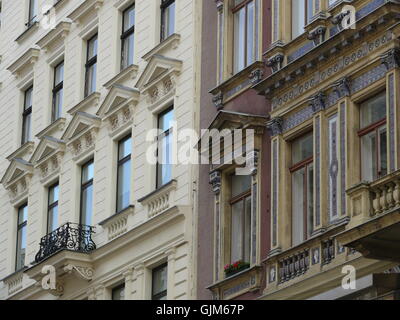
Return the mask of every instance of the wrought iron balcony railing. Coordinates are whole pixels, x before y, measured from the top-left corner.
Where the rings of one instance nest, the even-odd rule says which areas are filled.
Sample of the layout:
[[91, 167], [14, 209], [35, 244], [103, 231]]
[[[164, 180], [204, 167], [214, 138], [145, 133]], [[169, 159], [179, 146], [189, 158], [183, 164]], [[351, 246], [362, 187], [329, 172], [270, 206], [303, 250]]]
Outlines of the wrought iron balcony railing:
[[35, 258], [35, 262], [38, 263], [57, 252], [63, 250], [67, 250], [84, 253], [88, 253], [96, 249], [96, 245], [92, 239], [92, 235], [94, 232], [94, 227], [90, 226], [72, 223], [67, 223], [43, 237], [40, 242], [40, 249]]

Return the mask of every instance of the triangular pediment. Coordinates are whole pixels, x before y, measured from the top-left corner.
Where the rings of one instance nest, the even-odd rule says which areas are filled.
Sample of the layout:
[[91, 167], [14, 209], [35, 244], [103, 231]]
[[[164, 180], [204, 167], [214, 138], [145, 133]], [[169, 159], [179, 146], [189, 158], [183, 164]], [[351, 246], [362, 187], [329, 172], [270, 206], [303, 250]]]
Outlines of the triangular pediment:
[[6, 186], [13, 182], [27, 173], [32, 173], [33, 168], [31, 163], [19, 158], [16, 158], [12, 160], [0, 182], [1, 183]]
[[62, 140], [67, 142], [72, 140], [76, 137], [80, 136], [80, 134], [88, 130], [93, 127], [99, 127], [101, 121], [99, 117], [94, 115], [89, 114], [84, 112], [76, 112], [68, 126], [62, 138]]
[[97, 115], [102, 118], [106, 117], [123, 106], [133, 101], [138, 101], [139, 97], [139, 91], [136, 89], [116, 84], [110, 87], [110, 89], [108, 93], [98, 111]]
[[65, 145], [64, 141], [51, 137], [45, 136], [41, 138], [41, 142], [39, 143], [30, 160], [31, 163], [35, 165], [40, 162], [47, 158], [49, 157], [47, 156], [54, 154], [55, 152], [64, 150], [65, 146]]
[[142, 90], [146, 88], [151, 87], [161, 80], [167, 75], [174, 72], [179, 73], [181, 69], [182, 65], [182, 61], [174, 59], [159, 55], [153, 55], [150, 59], [147, 65], [139, 79], [137, 83], [136, 87]]

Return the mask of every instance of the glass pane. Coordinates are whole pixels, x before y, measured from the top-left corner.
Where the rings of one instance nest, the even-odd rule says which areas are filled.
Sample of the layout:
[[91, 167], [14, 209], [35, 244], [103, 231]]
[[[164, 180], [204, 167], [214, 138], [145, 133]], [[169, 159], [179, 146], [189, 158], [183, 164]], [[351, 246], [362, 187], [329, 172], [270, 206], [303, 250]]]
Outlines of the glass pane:
[[54, 109], [53, 120], [54, 121], [60, 118], [61, 117], [61, 113], [63, 102], [63, 88], [55, 93]]
[[236, 73], [244, 69], [245, 65], [245, 30], [246, 30], [245, 26], [246, 8], [242, 8], [237, 12], [235, 13], [234, 18], [234, 72]]
[[59, 197], [59, 185], [57, 185], [50, 188], [49, 189], [49, 202], [48, 200], [49, 206], [57, 201], [58, 201]]
[[38, 9], [38, 0], [30, 0], [30, 5], [29, 20], [33, 20], [33, 18], [37, 17]]
[[304, 189], [305, 173], [305, 169], [303, 168], [299, 170], [292, 173], [292, 246], [296, 246], [304, 241], [304, 214], [303, 210], [304, 206]]
[[307, 0], [307, 23], [311, 22], [313, 15], [313, 4], [314, 0]]
[[153, 296], [164, 292], [167, 290], [167, 266], [163, 266], [163, 267], [158, 268], [153, 271], [152, 288]]
[[118, 188], [117, 201], [117, 212], [118, 212], [126, 208], [130, 205], [130, 199], [131, 179], [131, 161], [129, 160], [118, 166], [118, 185], [117, 190]]
[[233, 175], [231, 179], [231, 188], [232, 198], [244, 193], [245, 192], [250, 190], [251, 184], [251, 177], [249, 176], [237, 175]]
[[128, 30], [135, 25], [135, 7], [133, 6], [129, 8], [124, 12], [124, 23], [123, 30], [124, 32]]
[[171, 128], [173, 123], [172, 123], [174, 116], [174, 110], [172, 109], [160, 114], [158, 122], [159, 124], [159, 129], [160, 129], [164, 132]]
[[362, 174], [362, 179], [365, 181], [372, 181], [376, 179], [377, 166], [376, 155], [376, 135], [375, 131], [366, 135], [361, 138], [361, 152]]
[[58, 220], [58, 206], [56, 206], [49, 210], [48, 215], [48, 233], [50, 233], [58, 228], [59, 225]]
[[129, 155], [131, 155], [132, 149], [132, 140], [130, 137], [119, 142], [119, 154], [118, 158], [119, 160], [123, 159]]
[[19, 270], [24, 267], [25, 263], [26, 247], [26, 225], [18, 230], [17, 239], [17, 249], [16, 266], [16, 270]]
[[86, 94], [87, 96], [96, 91], [96, 81], [97, 67], [97, 63], [95, 63], [87, 69], [87, 76], [86, 90]]
[[247, 5], [247, 46], [246, 44], [247, 52], [247, 59], [246, 64], [247, 66], [253, 63], [255, 59], [254, 58], [255, 54], [254, 53], [254, 49], [255, 21], [255, 7], [254, 2], [255, 1], [251, 2]]
[[124, 39], [123, 44], [123, 68], [125, 68], [133, 64], [134, 52], [134, 34], [131, 34], [131, 35]]
[[308, 166], [307, 171], [307, 231], [308, 237], [310, 237], [313, 231], [313, 218], [314, 198], [314, 184], [313, 177], [314, 171], [313, 166], [312, 164]]
[[25, 116], [24, 115], [23, 122], [24, 120], [23, 127], [23, 134], [22, 143], [25, 143], [31, 140], [31, 120], [32, 114], [30, 113]]
[[18, 213], [18, 225], [20, 225], [26, 221], [27, 221], [28, 209], [27, 205], [23, 205], [25, 206], [20, 207]]
[[98, 40], [97, 35], [96, 35], [88, 41], [88, 55], [87, 60], [89, 60], [94, 57], [97, 56], [97, 52]]
[[304, 32], [305, 22], [305, 14], [306, 16], [305, 7], [305, 0], [292, 0], [292, 39], [293, 39], [299, 36]]
[[172, 134], [168, 134], [162, 138], [159, 145], [158, 154], [158, 164], [157, 175], [158, 179], [157, 184], [157, 188], [171, 181], [172, 177]]
[[232, 205], [232, 215], [231, 220], [232, 218], [231, 225], [232, 229], [231, 230], [231, 263], [233, 263], [244, 259], [243, 254], [243, 245], [244, 247], [243, 239], [244, 235], [243, 233], [244, 229], [243, 227], [245, 222], [244, 219], [244, 201], [240, 201]]
[[62, 82], [63, 82], [64, 74], [64, 62], [63, 62], [56, 66], [55, 71], [55, 77], [54, 82], [55, 86], [56, 86]]
[[312, 133], [297, 139], [292, 143], [292, 165], [296, 164], [313, 156], [313, 137]]
[[379, 146], [380, 152], [379, 156], [380, 160], [380, 168], [379, 177], [382, 177], [388, 174], [387, 165], [387, 138], [386, 127], [384, 127], [379, 129], [379, 136], [380, 134], [379, 141], [380, 145]]
[[251, 240], [251, 196], [250, 196], [245, 199], [245, 210], [244, 214], [245, 214], [244, 218], [245, 222], [244, 237], [244, 255], [243, 260], [246, 262], [250, 263]]
[[32, 87], [30, 88], [29, 89], [25, 91], [25, 102], [24, 109], [26, 110], [30, 108], [31, 106], [32, 108], [32, 95], [33, 89]]
[[119, 286], [121, 287], [114, 288], [112, 291], [112, 300], [125, 300], [125, 286]]
[[168, 37], [174, 33], [175, 25], [175, 3], [174, 1], [167, 9], [167, 28], [166, 37]]
[[94, 165], [93, 160], [82, 167], [82, 184], [84, 184], [90, 180], [93, 179], [94, 173]]
[[363, 102], [360, 107], [360, 119], [361, 125], [360, 123], [361, 128], [364, 128], [385, 118], [386, 118], [386, 93], [385, 91]]
[[81, 208], [81, 221], [80, 219], [81, 224], [88, 225], [92, 225], [92, 217], [93, 197], [93, 186], [94, 185], [90, 184], [82, 191]]

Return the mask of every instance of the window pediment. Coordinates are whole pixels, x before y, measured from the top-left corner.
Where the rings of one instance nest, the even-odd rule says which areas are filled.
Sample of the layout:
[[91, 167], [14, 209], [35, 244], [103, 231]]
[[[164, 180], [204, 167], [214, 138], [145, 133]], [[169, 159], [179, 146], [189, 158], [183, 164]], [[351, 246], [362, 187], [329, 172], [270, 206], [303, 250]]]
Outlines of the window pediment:
[[68, 17], [69, 18], [73, 21], [77, 23], [81, 23], [84, 19], [94, 12], [97, 14], [98, 11], [102, 5], [104, 1], [102, 0], [86, 0], [81, 3]]
[[10, 199], [12, 203], [14, 203], [20, 200], [27, 195], [28, 191], [28, 186], [30, 182], [31, 177], [33, 173], [33, 167], [31, 163], [25, 160], [18, 158], [13, 158], [11, 162], [4, 175], [0, 182], [2, 183], [5, 188], [9, 193]]
[[57, 25], [55, 29], [53, 29], [49, 32], [36, 43], [36, 45], [37, 45], [46, 52], [49, 48], [54, 46], [57, 42], [60, 42], [60, 38], [62, 43], [70, 31], [71, 23], [72, 22], [62, 21]]
[[35, 48], [30, 48], [20, 57], [12, 64], [6, 69], [11, 72], [14, 76], [18, 77], [28, 72], [33, 69], [33, 65], [35, 64], [38, 59], [40, 52], [40, 50]]
[[171, 95], [175, 90], [176, 79], [180, 74], [182, 66], [182, 61], [159, 55], [153, 55], [150, 59], [145, 69], [139, 79], [136, 86], [140, 91], [142, 93], [147, 96], [149, 103], [153, 105], [162, 99], [165, 95]]

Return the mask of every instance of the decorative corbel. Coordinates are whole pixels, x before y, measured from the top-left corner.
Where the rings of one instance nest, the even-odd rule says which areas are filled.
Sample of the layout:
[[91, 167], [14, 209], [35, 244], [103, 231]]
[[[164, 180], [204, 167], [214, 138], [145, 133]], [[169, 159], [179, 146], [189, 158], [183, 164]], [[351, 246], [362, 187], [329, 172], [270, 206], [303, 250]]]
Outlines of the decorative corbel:
[[267, 128], [272, 136], [274, 136], [282, 134], [283, 130], [283, 120], [281, 117], [277, 117], [272, 119], [267, 123]]
[[218, 110], [224, 109], [223, 108], [223, 94], [222, 92], [218, 92], [212, 99], [212, 101], [217, 109]]
[[255, 85], [261, 81], [263, 76], [263, 70], [259, 68], [257, 68], [250, 73], [249, 78], [251, 81], [253, 85]]
[[271, 68], [273, 72], [277, 72], [278, 71], [282, 68], [284, 57], [284, 55], [280, 53], [278, 53], [266, 61], [266, 65]]
[[69, 264], [64, 267], [64, 271], [69, 274], [75, 273], [77, 276], [83, 280], [89, 281], [93, 279], [94, 270], [92, 268], [88, 267], [77, 266], [70, 264]]
[[394, 48], [381, 55], [381, 61], [386, 67], [388, 71], [394, 68], [398, 68], [400, 65], [400, 49], [398, 48]]
[[221, 185], [222, 179], [221, 172], [218, 170], [214, 170], [216, 171], [211, 172], [209, 176], [209, 182], [212, 186], [212, 188], [213, 192], [217, 195], [219, 194], [221, 190]]
[[324, 41], [325, 37], [326, 27], [324, 26], [320, 26], [314, 29], [315, 30], [310, 31], [307, 37], [309, 40], [313, 40], [314, 44], [314, 45], [318, 45]]
[[322, 92], [318, 92], [318, 93], [309, 99], [310, 105], [312, 107], [313, 111], [313, 113], [317, 113], [325, 109], [326, 105], [326, 95]]

